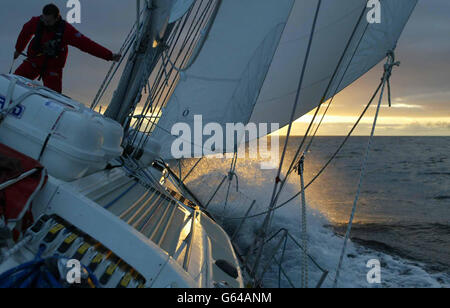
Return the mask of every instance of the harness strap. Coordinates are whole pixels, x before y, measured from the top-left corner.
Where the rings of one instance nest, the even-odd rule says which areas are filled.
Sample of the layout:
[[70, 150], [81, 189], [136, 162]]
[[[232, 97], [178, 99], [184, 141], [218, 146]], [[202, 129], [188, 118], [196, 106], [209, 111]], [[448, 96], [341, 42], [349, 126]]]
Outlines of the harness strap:
[[41, 21], [39, 22], [36, 31], [33, 46], [33, 50], [37, 51], [37, 57], [41, 56], [45, 56], [43, 65], [39, 73], [40, 74], [38, 80], [42, 79], [47, 70], [48, 62], [49, 58], [58, 58], [59, 54], [62, 50], [61, 46], [66, 26], [66, 22], [61, 18], [56, 26], [56, 30], [53, 39], [47, 42], [43, 46], [42, 42], [42, 38], [44, 30], [45, 24]]

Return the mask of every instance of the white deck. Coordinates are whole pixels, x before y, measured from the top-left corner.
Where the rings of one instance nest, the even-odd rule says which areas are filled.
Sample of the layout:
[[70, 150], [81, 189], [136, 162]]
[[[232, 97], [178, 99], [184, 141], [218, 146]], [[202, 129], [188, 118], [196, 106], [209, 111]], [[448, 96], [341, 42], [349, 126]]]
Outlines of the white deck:
[[[102, 266], [97, 267], [95, 273], [98, 278], [102, 277], [109, 266], [116, 264], [119, 268], [104, 287], [115, 287], [127, 273], [127, 268], [131, 267], [146, 279], [145, 287], [213, 287], [216, 282], [224, 282], [231, 287], [243, 287], [242, 277], [237, 259], [227, 234], [212, 220], [197, 208], [191, 208], [153, 188], [146, 188], [131, 178], [120, 168], [98, 173], [71, 183], [64, 183], [52, 178], [36, 201], [34, 209], [35, 214], [41, 213], [54, 214], [68, 222], [82, 232], [87, 234], [98, 243], [94, 252], [86, 253], [81, 260], [86, 266], [98, 255], [104, 256]], [[32, 256], [33, 247], [28, 252], [17, 254], [0, 267], [0, 273], [14, 265], [22, 263]], [[224, 272], [215, 264], [216, 260], [225, 260], [238, 270], [238, 277], [234, 279]], [[62, 231], [46, 253], [50, 255], [58, 248], [71, 233]], [[84, 241], [78, 240], [66, 253], [71, 258]], [[35, 242], [42, 239], [34, 238]]]

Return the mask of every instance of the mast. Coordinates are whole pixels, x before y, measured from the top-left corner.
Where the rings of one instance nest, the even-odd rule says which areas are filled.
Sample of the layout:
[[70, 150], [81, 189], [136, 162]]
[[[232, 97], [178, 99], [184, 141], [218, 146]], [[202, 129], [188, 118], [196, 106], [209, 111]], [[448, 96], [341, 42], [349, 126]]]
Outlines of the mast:
[[[126, 128], [128, 125], [127, 120], [129, 116], [134, 110], [142, 96], [142, 90], [146, 84], [149, 77], [154, 68], [163, 49], [161, 42], [165, 35], [173, 3], [173, 0], [145, 0], [142, 24], [138, 21], [141, 26], [137, 28], [136, 33], [137, 36], [135, 49], [133, 51], [128, 60], [118, 86], [108, 107], [105, 113], [106, 116], [122, 124]], [[140, 7], [140, 0], [137, 0], [138, 11]]]

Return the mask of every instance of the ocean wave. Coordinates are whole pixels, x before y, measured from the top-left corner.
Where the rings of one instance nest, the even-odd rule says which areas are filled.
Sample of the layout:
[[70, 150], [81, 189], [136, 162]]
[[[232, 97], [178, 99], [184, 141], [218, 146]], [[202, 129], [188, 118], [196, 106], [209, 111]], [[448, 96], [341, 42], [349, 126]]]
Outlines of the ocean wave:
[[[441, 272], [428, 272], [425, 264], [412, 258], [404, 258], [398, 248], [384, 241], [370, 240], [359, 236], [361, 230], [372, 233], [387, 234], [393, 230], [391, 225], [356, 225], [352, 234], [356, 236], [349, 242], [338, 286], [343, 287], [446, 287], [450, 286], [450, 277]], [[276, 170], [268, 170], [262, 171], [259, 167], [259, 161], [245, 160], [238, 163], [239, 188], [234, 180], [231, 182], [229, 191], [226, 183], [211, 202], [208, 209], [226, 229], [230, 234], [234, 234], [240, 222], [238, 218], [243, 216], [252, 200], [256, 200], [256, 205], [251, 214], [263, 212], [269, 204]], [[330, 272], [323, 286], [332, 288], [335, 273], [343, 244], [343, 238], [337, 230], [338, 226], [330, 227], [331, 223], [320, 211], [307, 206], [308, 253], [324, 268]], [[227, 174], [231, 160], [206, 162], [193, 172], [188, 181], [188, 186], [196, 192], [200, 200], [208, 201], [223, 177]], [[300, 199], [276, 211], [269, 234], [273, 234], [282, 228], [287, 229], [294, 238], [300, 241], [301, 235], [301, 226]], [[288, 242], [284, 256], [283, 267], [295, 285], [300, 287], [301, 267], [301, 249]], [[264, 216], [259, 216], [248, 220], [238, 235], [235, 243], [244, 255], [248, 252], [263, 221]], [[267, 273], [264, 277], [263, 284], [267, 287], [278, 287], [279, 268], [273, 260], [269, 260], [267, 253], [276, 248], [277, 243], [274, 241], [267, 244], [265, 256], [261, 263], [269, 265]], [[382, 285], [369, 284], [366, 277], [368, 271], [367, 262], [372, 259], [380, 260], [382, 267]], [[420, 232], [424, 227], [439, 229], [443, 232], [448, 232], [448, 226], [438, 224], [429, 226], [413, 225], [409, 226], [405, 224], [396, 227], [405, 228], [405, 232], [411, 231]], [[323, 273], [312, 264], [309, 265], [310, 286], [314, 286]], [[298, 185], [289, 182], [279, 200], [284, 200], [298, 191]], [[281, 287], [289, 287], [289, 282], [282, 278]], [[229, 192], [228, 201], [225, 205], [227, 190]]]

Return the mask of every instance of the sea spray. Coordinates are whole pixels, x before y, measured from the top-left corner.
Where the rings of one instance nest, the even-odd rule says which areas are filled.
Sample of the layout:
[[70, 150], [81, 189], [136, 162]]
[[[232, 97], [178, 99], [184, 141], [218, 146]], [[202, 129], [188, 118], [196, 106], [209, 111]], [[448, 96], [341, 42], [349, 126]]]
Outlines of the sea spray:
[[[232, 179], [229, 192], [227, 189], [228, 179], [223, 185], [211, 201], [208, 210], [217, 218], [223, 221], [223, 226], [229, 234], [233, 234], [240, 223], [240, 218], [244, 216], [252, 201], [256, 199], [256, 204], [236, 238], [236, 244], [241, 253], [246, 254], [254, 240], [258, 230], [261, 226], [264, 216], [251, 217], [253, 215], [264, 212], [269, 204], [270, 193], [275, 175], [275, 170], [260, 170], [260, 161], [253, 159], [242, 159], [238, 161], [237, 171], [238, 181]], [[339, 282], [339, 287], [439, 287], [447, 285], [447, 278], [440, 275], [431, 275], [422, 269], [423, 265], [419, 263], [415, 263], [393, 256], [350, 242], [342, 269], [342, 275]], [[343, 242], [342, 237], [336, 234], [330, 226], [330, 222], [326, 217], [326, 213], [322, 213], [308, 205], [308, 212], [307, 221], [309, 254], [316, 260], [318, 264], [330, 272], [322, 287], [331, 287]], [[190, 175], [186, 181], [188, 185], [203, 203], [209, 201], [220, 182], [227, 173], [231, 160], [225, 159], [205, 159]], [[269, 233], [273, 234], [282, 228], [287, 229], [296, 240], [300, 242], [300, 199], [296, 200], [277, 210]], [[285, 252], [282, 266], [292, 282], [296, 287], [300, 287], [301, 267], [301, 256], [302, 252], [292, 241], [288, 241]], [[279, 268], [275, 260], [268, 260], [269, 254], [277, 245], [276, 239], [267, 244], [261, 265], [270, 264], [262, 282], [265, 287], [279, 287]], [[379, 260], [381, 267], [381, 284], [373, 283], [367, 278], [370, 270], [367, 266], [370, 260]], [[299, 191], [298, 179], [292, 176], [280, 198], [281, 202], [287, 199]], [[320, 279], [322, 272], [309, 261], [309, 285], [314, 286]], [[184, 161], [184, 170], [189, 170], [196, 160]], [[285, 288], [290, 286], [286, 278], [282, 277], [280, 285]], [[227, 190], [229, 194], [225, 212], [223, 212]], [[281, 255], [280, 250], [276, 255], [278, 261]]]

